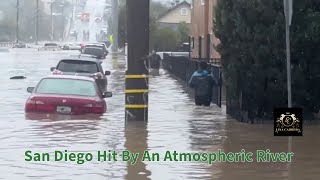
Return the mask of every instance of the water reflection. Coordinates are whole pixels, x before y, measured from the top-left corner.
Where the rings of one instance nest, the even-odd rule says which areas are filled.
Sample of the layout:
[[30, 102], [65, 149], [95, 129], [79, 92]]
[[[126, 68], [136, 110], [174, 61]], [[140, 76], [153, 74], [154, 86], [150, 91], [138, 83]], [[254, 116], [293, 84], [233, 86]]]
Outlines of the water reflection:
[[276, 162], [257, 162], [256, 154], [257, 150], [263, 150], [270, 149], [271, 152], [278, 153], [283, 152], [288, 153], [288, 148], [287, 144], [288, 138], [284, 137], [273, 136], [273, 125], [250, 125], [237, 122], [231, 120], [226, 122], [226, 134], [227, 138], [224, 142], [223, 145], [224, 152], [238, 152], [244, 149], [248, 152], [253, 152], [254, 154], [253, 159], [254, 161], [250, 163], [220, 163], [219, 166], [222, 170], [221, 179], [227, 180], [240, 179], [238, 180], [251, 179], [253, 180], [258, 179], [277, 179], [281, 180], [286, 179], [319, 179], [320, 175], [320, 171], [316, 172], [320, 164], [320, 156], [313, 157], [317, 150], [319, 150], [320, 145], [319, 141], [314, 142], [312, 136], [316, 135], [313, 127], [306, 128], [304, 137], [295, 137], [293, 141], [293, 148], [294, 156], [289, 169], [288, 163]]
[[[101, 117], [52, 117], [24, 114], [24, 104], [30, 94], [26, 92], [26, 87], [33, 86], [44, 76], [50, 74], [49, 67], [55, 66], [66, 53], [39, 52], [31, 50], [15, 50], [15, 54], [11, 53], [1, 54], [0, 69], [1, 90], [2, 94], [0, 104], [1, 108], [0, 117], [0, 179], [50, 179], [54, 180], [63, 179], [120, 179], [141, 180], [148, 179], [202, 179], [235, 180], [286, 179], [290, 174], [290, 180], [313, 179], [320, 179], [320, 158], [318, 154], [320, 147], [320, 142], [316, 138], [320, 136], [319, 125], [304, 127], [304, 137], [293, 137], [293, 146], [294, 158], [289, 172], [286, 163], [215, 163], [211, 165], [199, 162], [171, 162], [167, 161], [155, 162], [143, 162], [139, 161], [134, 165], [122, 161], [114, 162], [98, 162], [96, 159], [83, 165], [78, 165], [73, 162], [55, 162], [33, 163], [24, 161], [24, 151], [29, 150], [43, 152], [53, 152], [57, 150], [72, 152], [90, 152], [94, 154], [102, 150], [114, 150], [120, 153], [124, 150], [142, 154], [144, 150], [148, 150], [159, 153], [162, 159], [166, 151], [193, 152], [217, 152], [219, 148], [227, 152], [237, 152], [243, 149], [254, 152], [258, 149], [269, 149], [276, 152], [287, 151], [287, 137], [273, 137], [273, 125], [249, 125], [236, 122], [225, 116], [225, 112], [216, 106], [206, 107], [195, 107], [192, 95], [188, 96], [184, 90], [184, 85], [173, 79], [164, 71], [160, 69], [160, 76], [150, 77], [149, 112], [148, 126], [142, 122], [129, 122], [125, 128], [124, 113], [124, 69], [117, 65], [114, 70], [110, 54], [103, 63], [104, 70], [111, 70], [112, 74], [108, 78], [110, 91], [114, 92], [114, 97], [106, 99], [108, 106], [108, 111]], [[11, 74], [26, 75], [27, 79], [14, 81], [9, 79]], [[123, 63], [120, 57], [120, 61], [114, 63]]]
[[148, 146], [147, 142], [148, 132], [146, 128], [146, 123], [144, 122], [127, 122], [125, 131], [125, 135], [126, 141], [124, 147], [129, 151], [135, 153], [139, 153], [139, 158], [136, 164], [132, 165], [128, 160], [127, 165], [127, 172], [126, 179], [129, 180], [149, 180], [148, 176], [151, 176], [151, 172], [150, 171], [146, 169], [146, 165], [141, 159], [143, 154], [145, 150], [148, 150]]
[[221, 110], [213, 107], [195, 107], [192, 111], [192, 116], [197, 118], [189, 120], [190, 128], [190, 138], [192, 141], [191, 145], [193, 150], [197, 151], [201, 151], [216, 150], [217, 148], [221, 148], [221, 143], [226, 139], [224, 128], [225, 130], [225, 126], [226, 120]]
[[[50, 119], [41, 119], [41, 114], [33, 114], [29, 113], [25, 115], [27, 116], [27, 120], [31, 121], [33, 130], [30, 135], [34, 136], [37, 138], [49, 138], [49, 141], [51, 141], [52, 136], [56, 136], [58, 138], [53, 138], [53, 140], [68, 142], [68, 140], [73, 142], [78, 141], [88, 140], [92, 139], [92, 140], [96, 139], [96, 135], [92, 132], [98, 132], [100, 129], [100, 123], [101, 117], [97, 117], [94, 119], [89, 115], [81, 117], [82, 116], [66, 116], [65, 118], [61, 118], [59, 115], [55, 115], [55, 118]], [[30, 119], [31, 114], [33, 118]], [[34, 117], [39, 117], [35, 119]], [[65, 138], [60, 138], [63, 137]]]
[[27, 120], [31, 120], [48, 121], [52, 121], [69, 120], [100, 120], [102, 119], [102, 115], [98, 114], [94, 114], [78, 115], [71, 115], [57, 114], [39, 113], [25, 113], [25, 119]]

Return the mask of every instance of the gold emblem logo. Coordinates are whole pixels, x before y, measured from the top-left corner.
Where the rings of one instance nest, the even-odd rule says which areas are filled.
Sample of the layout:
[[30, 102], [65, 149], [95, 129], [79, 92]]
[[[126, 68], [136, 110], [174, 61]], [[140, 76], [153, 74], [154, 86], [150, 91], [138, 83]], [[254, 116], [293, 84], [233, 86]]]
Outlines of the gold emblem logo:
[[280, 119], [279, 117], [276, 121], [276, 125], [275, 132], [277, 133], [283, 131], [295, 131], [299, 133], [301, 133], [300, 126], [300, 121], [296, 116], [295, 114], [287, 113], [283, 114], [281, 114]]

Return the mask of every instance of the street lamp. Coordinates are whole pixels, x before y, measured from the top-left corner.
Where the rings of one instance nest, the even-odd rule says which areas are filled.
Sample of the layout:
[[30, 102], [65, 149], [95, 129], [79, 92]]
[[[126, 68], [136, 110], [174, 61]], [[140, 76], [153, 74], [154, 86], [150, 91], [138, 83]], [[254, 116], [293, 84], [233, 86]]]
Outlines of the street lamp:
[[64, 22], [65, 24], [64, 10], [64, 6], [65, 2], [63, 1], [61, 5], [60, 3], [60, 7], [62, 8], [62, 43], [64, 41], [64, 37], [65, 27]]
[[50, 5], [50, 14], [51, 18], [50, 16], [51, 20], [51, 38], [50, 36], [52, 42], [53, 40], [53, 2], [56, 0], [52, 0], [48, 2]]

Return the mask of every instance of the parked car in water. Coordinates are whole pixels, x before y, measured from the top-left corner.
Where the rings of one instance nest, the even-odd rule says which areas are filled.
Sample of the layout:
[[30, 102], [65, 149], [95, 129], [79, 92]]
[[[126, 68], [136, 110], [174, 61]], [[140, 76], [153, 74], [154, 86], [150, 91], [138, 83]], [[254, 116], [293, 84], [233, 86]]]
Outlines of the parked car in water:
[[98, 42], [94, 43], [87, 44], [86, 43], [85, 48], [102, 48], [104, 53], [104, 58], [106, 58], [107, 54], [108, 56], [109, 50], [108, 52], [107, 47], [104, 43]]
[[93, 77], [100, 88], [102, 92], [107, 91], [107, 89], [108, 81], [107, 76], [111, 74], [110, 71], [104, 71], [101, 65], [101, 61], [97, 59], [92, 56], [90, 57], [86, 56], [81, 55], [77, 56], [71, 56], [67, 58], [60, 60], [56, 67], [51, 67], [50, 70], [55, 74], [73, 75], [78, 74], [76, 75], [84, 76]]
[[27, 45], [25, 43], [21, 42], [19, 43], [17, 43], [13, 45], [13, 48], [27, 48]]
[[46, 43], [45, 42], [44, 47], [38, 49], [39, 51], [43, 50], [56, 51], [61, 50], [61, 47], [56, 43]]
[[25, 105], [25, 113], [44, 113], [65, 114], [69, 115], [94, 114], [102, 114], [106, 112], [107, 107], [104, 98], [112, 97], [112, 92], [101, 92], [97, 85], [93, 79], [89, 77], [78, 76], [58, 75], [50, 75], [40, 80], [40, 82], [34, 87], [28, 87], [27, 90], [31, 95], [28, 99]]
[[102, 18], [100, 17], [95, 17], [95, 21], [96, 23], [100, 23], [102, 20]]
[[101, 47], [85, 47], [83, 50], [82, 54], [94, 55], [95, 56], [99, 59], [104, 59], [106, 55], [105, 54], [105, 53]]
[[110, 41], [106, 40], [107, 41], [98, 41], [101, 43], [105, 45], [107, 49], [108, 48], [109, 48], [111, 44]]
[[65, 50], [81, 50], [81, 45], [80, 44], [72, 43], [67, 43], [69, 44], [65, 44], [62, 49]]

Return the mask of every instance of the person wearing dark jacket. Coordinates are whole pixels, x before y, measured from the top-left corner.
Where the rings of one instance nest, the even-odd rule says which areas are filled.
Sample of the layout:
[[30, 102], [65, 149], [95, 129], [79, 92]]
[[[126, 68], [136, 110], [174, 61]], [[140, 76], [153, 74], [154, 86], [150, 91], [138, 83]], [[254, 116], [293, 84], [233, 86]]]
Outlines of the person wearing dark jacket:
[[153, 49], [152, 54], [149, 58], [149, 71], [151, 74], [158, 75], [159, 73], [160, 66], [161, 62], [161, 57], [157, 54], [155, 50], [154, 51]]
[[194, 88], [195, 92], [195, 104], [199, 106], [203, 106], [202, 105], [206, 106], [210, 106], [212, 98], [212, 89], [215, 83], [211, 74], [207, 69], [207, 63], [203, 62], [201, 62], [198, 70], [193, 73], [189, 81], [189, 84], [191, 88]]

